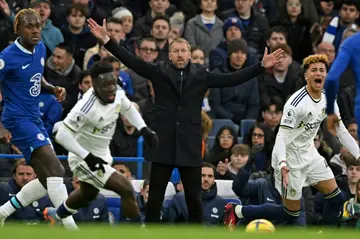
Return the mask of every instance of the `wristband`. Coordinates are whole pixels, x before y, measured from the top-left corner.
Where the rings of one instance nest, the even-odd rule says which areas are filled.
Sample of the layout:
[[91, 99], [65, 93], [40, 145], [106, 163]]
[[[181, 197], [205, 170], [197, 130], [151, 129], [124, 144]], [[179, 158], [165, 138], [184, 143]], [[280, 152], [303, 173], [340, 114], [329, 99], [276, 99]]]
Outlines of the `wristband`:
[[280, 169], [285, 166], [286, 168], [287, 165], [286, 160], [283, 160], [279, 163]]

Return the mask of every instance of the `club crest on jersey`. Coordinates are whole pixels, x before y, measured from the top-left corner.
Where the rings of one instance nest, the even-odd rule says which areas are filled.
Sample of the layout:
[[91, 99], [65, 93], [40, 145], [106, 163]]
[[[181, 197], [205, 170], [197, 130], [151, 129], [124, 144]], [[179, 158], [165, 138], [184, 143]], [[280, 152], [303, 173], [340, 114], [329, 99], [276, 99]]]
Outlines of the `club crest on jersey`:
[[45, 137], [42, 133], [38, 133], [40, 134], [37, 134], [37, 138], [42, 141], [46, 140], [45, 139]]
[[4, 60], [0, 59], [0, 70], [2, 70], [5, 66], [5, 64]]
[[322, 111], [322, 116], [325, 117], [326, 115], [326, 108], [323, 108]]

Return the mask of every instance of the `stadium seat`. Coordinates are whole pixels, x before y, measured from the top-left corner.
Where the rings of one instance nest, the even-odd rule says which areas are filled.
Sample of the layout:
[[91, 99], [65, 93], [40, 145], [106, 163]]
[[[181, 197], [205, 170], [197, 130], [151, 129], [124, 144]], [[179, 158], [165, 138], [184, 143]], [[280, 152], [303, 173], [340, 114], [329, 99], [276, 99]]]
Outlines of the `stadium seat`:
[[232, 120], [226, 119], [213, 119], [213, 127], [209, 135], [210, 136], [215, 136], [219, 129], [224, 126], [229, 126], [233, 127], [236, 133], [238, 134], [239, 130], [239, 126], [235, 124]]
[[245, 119], [241, 121], [241, 132], [240, 136], [243, 137], [248, 133], [250, 129], [256, 122], [256, 120], [252, 119]]
[[227, 204], [228, 203], [232, 202], [238, 204], [238, 205], [242, 205], [242, 203], [240, 199], [226, 199]]
[[243, 137], [238, 137], [238, 144], [242, 144], [243, 142]]
[[218, 192], [217, 194], [222, 197], [226, 199], [238, 199], [238, 196], [233, 192], [232, 188], [233, 180], [215, 180], [216, 184], [217, 184]]
[[[102, 194], [106, 197], [107, 202], [108, 210], [114, 217], [115, 223], [119, 223], [119, 222], [121, 218], [121, 200], [120, 196], [115, 193], [114, 192], [103, 189], [101, 189], [100, 192]], [[166, 189], [165, 196], [165, 204], [169, 202], [171, 199], [176, 193], [176, 191], [174, 185], [170, 182], [169, 182]], [[133, 186], [136, 193], [139, 193], [142, 186], [144, 180], [131, 180]]]
[[209, 150], [213, 147], [215, 140], [216, 137], [214, 136], [209, 136], [207, 140], [208, 148]]

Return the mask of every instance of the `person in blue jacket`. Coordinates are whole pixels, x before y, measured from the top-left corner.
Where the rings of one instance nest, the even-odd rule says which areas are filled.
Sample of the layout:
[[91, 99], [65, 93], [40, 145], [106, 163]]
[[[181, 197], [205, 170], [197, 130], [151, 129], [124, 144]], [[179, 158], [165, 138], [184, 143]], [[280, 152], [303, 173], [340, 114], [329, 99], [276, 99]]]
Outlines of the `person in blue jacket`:
[[[234, 179], [232, 188], [235, 194], [242, 200], [244, 208], [249, 207], [257, 207], [257, 205], [262, 205], [268, 203], [282, 205], [282, 201], [281, 196], [276, 189], [274, 179], [272, 173], [268, 175], [264, 178], [250, 179], [250, 176], [252, 172], [252, 165], [256, 156], [256, 153], [262, 150], [264, 146], [262, 145], [255, 145], [251, 151], [247, 163], [239, 171], [236, 175]], [[271, 221], [275, 224], [288, 224], [302, 226], [306, 226], [306, 220], [304, 208], [304, 199], [301, 203], [300, 216], [296, 220], [291, 222], [281, 221]], [[259, 219], [263, 218], [262, 215], [242, 215], [244, 216], [239, 222], [239, 224], [245, 224], [255, 219]], [[253, 205], [244, 205], [246, 202]]]
[[[13, 177], [7, 182], [0, 182], [0, 205], [3, 205], [5, 203], [18, 193], [24, 185], [36, 178], [36, 175], [32, 167], [27, 165], [24, 159], [19, 159], [21, 160], [16, 161], [13, 167]], [[52, 205], [48, 197], [44, 193], [44, 197], [43, 197], [26, 207], [19, 209], [6, 219], [7, 224], [10, 221], [18, 223], [21, 222], [29, 224], [35, 224], [40, 223], [44, 221], [43, 214], [43, 210], [47, 207], [53, 206]]]
[[39, 103], [41, 118], [44, 124], [44, 126], [48, 134], [48, 135], [52, 135], [53, 127], [56, 122], [60, 121], [62, 115], [62, 111], [63, 111], [61, 103], [57, 101], [55, 96], [46, 92], [41, 92], [40, 96], [39, 97]]
[[[216, 225], [223, 224], [224, 218], [224, 208], [226, 204], [226, 200], [220, 196], [217, 195], [217, 186], [215, 180], [215, 169], [212, 165], [208, 163], [204, 163], [202, 167], [202, 188], [203, 224]], [[185, 198], [184, 192], [178, 192], [172, 199], [168, 206], [165, 210], [163, 217], [163, 221], [172, 223], [176, 223], [187, 222], [188, 218], [188, 211]]]
[[[109, 214], [105, 196], [100, 193], [99, 193], [96, 198], [87, 205], [85, 205], [81, 208], [74, 214], [73, 215], [75, 222], [84, 223], [92, 223], [96, 222], [97, 223], [112, 224]], [[80, 182], [79, 180], [75, 175], [72, 180], [72, 190], [76, 190], [81, 187], [80, 186]]]

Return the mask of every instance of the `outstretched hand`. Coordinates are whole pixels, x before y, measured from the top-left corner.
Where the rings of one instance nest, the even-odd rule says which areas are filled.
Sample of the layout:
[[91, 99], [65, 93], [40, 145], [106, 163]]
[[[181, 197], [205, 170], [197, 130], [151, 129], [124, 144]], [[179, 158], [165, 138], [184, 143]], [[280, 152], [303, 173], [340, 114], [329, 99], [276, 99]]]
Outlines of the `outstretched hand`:
[[102, 44], [106, 44], [110, 39], [107, 34], [106, 23], [106, 19], [103, 20], [103, 25], [101, 26], [97, 23], [91, 18], [87, 19], [88, 25], [92, 33]]
[[265, 49], [262, 61], [263, 66], [267, 69], [272, 67], [280, 61], [280, 60], [283, 56], [284, 51], [282, 49], [278, 49], [270, 54], [268, 54], [268, 50], [266, 47]]
[[337, 115], [335, 114], [329, 114], [327, 117], [327, 126], [328, 130], [332, 135], [336, 136], [336, 128], [339, 127], [339, 121], [340, 121]]

